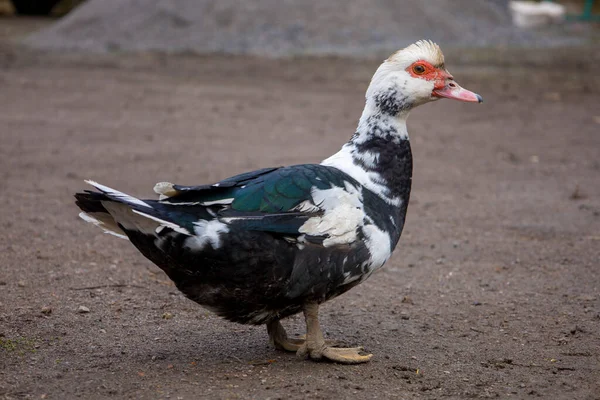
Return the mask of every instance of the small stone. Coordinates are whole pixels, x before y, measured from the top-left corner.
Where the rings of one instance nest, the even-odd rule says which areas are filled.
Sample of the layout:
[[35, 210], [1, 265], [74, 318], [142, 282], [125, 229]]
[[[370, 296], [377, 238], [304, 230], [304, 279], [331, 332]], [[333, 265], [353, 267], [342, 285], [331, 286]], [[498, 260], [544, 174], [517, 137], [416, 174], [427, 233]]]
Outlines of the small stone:
[[45, 306], [41, 308], [41, 313], [47, 315], [51, 314], [52, 312], [52, 308], [49, 306]]
[[17, 282], [18, 287], [25, 287], [26, 285], [25, 281], [21, 280]]
[[84, 306], [79, 306], [79, 308], [77, 310], [78, 313], [89, 313], [90, 311], [90, 309], [88, 307]]
[[168, 320], [173, 318], [173, 314], [169, 313], [170, 312], [166, 312], [162, 314], [162, 318]]
[[482, 303], [478, 301], [474, 301], [472, 304], [472, 305], [477, 306], [483, 305], [482, 304]]

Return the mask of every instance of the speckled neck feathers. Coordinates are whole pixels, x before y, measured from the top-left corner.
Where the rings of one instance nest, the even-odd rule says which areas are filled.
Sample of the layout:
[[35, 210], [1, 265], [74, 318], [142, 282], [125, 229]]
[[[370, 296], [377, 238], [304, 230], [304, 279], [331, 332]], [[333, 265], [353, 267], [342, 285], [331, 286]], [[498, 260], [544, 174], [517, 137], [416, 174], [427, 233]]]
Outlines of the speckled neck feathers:
[[322, 162], [322, 164], [335, 167], [347, 173], [367, 188], [382, 198], [391, 205], [398, 206], [408, 201], [412, 172], [412, 158], [406, 123], [406, 118], [411, 107], [410, 103], [399, 93], [397, 88], [392, 88], [385, 91], [379, 91], [368, 97], [356, 131], [348, 143], [344, 145], [340, 151]]

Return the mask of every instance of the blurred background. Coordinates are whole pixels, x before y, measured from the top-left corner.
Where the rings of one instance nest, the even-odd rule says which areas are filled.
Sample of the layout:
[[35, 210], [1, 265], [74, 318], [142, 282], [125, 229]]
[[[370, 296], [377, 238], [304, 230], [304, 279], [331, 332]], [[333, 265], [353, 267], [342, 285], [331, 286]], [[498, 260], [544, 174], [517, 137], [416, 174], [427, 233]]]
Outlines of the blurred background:
[[[143, 399], [285, 399], [378, 398], [429, 399], [508, 398], [597, 399], [600, 392], [600, 185], [600, 0], [513, 1], [503, 0], [85, 0], [0, 0], [0, 375], [0, 399], [138, 398]], [[214, 182], [239, 173], [264, 167], [319, 162], [337, 151], [352, 135], [364, 105], [364, 93], [377, 66], [391, 53], [423, 37], [440, 43], [448, 68], [462, 86], [483, 96], [480, 106], [444, 100], [412, 110], [408, 124], [414, 158], [413, 186], [406, 224], [398, 248], [382, 270], [356, 288], [322, 307], [320, 319], [328, 338], [343, 339], [348, 345], [365, 344], [375, 356], [369, 364], [349, 367], [325, 363], [309, 363], [271, 349], [264, 327], [242, 326], [224, 321], [183, 297], [162, 272], [129, 245], [81, 221], [72, 194], [87, 188], [82, 180], [91, 179], [141, 197], [153, 197], [152, 186], [161, 180], [190, 185]], [[283, 322], [290, 334], [301, 334], [305, 324], [297, 315]]]
[[484, 1], [456, 0], [415, 1], [377, 0], [288, 1], [266, 0], [239, 3], [231, 0], [216, 1], [210, 0], [191, 1], [187, 0], [164, 1], [138, 0], [125, 2], [117, 0], [1, 0], [0, 14], [28, 16], [36, 15], [63, 18], [30, 37], [26, 43], [39, 48], [102, 51], [137, 51], [152, 50], [168, 52], [243, 54], [276, 56], [315, 55], [342, 55], [360, 57], [379, 56], [424, 37], [456, 47], [475, 46], [559, 46], [582, 44], [593, 36], [592, 22], [600, 22], [600, 5], [595, 0], [565, 0], [558, 2], [491, 0]]

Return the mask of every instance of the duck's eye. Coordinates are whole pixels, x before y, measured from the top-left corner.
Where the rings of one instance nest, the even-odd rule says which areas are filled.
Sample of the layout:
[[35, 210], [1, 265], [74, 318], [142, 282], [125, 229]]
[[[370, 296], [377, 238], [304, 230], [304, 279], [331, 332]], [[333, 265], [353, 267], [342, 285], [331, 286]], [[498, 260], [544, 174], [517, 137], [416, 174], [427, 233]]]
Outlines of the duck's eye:
[[424, 66], [420, 64], [416, 64], [418, 65], [413, 66], [413, 72], [418, 75], [425, 73], [425, 69], [426, 70]]

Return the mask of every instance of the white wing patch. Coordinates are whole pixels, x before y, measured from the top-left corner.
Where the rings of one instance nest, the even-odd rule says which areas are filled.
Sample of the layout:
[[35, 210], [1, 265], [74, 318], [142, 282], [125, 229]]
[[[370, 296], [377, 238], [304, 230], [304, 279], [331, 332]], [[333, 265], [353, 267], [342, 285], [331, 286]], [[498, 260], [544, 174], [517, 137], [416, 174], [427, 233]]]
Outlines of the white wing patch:
[[221, 234], [225, 234], [229, 232], [229, 227], [225, 224], [218, 220], [214, 220], [208, 221], [204, 220], [200, 220], [194, 223], [194, 228], [195, 236], [186, 239], [184, 243], [185, 246], [194, 251], [202, 251], [208, 243], [213, 249], [218, 249], [221, 245]]
[[153, 208], [149, 204], [139, 199], [124, 193], [103, 185], [91, 180], [85, 180], [85, 182], [93, 186], [100, 191], [125, 203], [133, 204], [144, 207]]
[[293, 208], [292, 211], [309, 212], [315, 212], [320, 210], [321, 209], [310, 200], [305, 200]]
[[338, 244], [346, 244], [351, 243], [357, 239], [357, 229], [360, 227], [365, 216], [362, 203], [362, 195], [359, 189], [348, 183], [347, 182], [345, 189], [340, 187], [334, 187], [322, 190], [314, 188], [311, 191], [314, 203], [322, 210], [325, 211], [323, 215], [310, 218], [299, 228], [299, 232], [314, 236], [329, 235], [323, 242], [326, 247]]
[[[374, 271], [382, 266], [389, 258], [392, 252], [389, 234], [375, 225], [370, 217], [364, 213], [362, 194], [362, 189], [346, 183], [344, 188], [338, 187], [322, 190], [312, 188], [313, 202], [318, 205], [320, 209], [324, 211], [323, 215], [310, 218], [300, 227], [299, 232], [309, 235], [319, 236], [324, 235], [329, 235], [322, 243], [326, 247], [338, 244], [348, 244], [357, 240], [357, 234], [360, 230], [364, 236], [364, 243], [371, 257], [362, 264], [362, 274], [353, 275], [349, 272], [344, 275], [345, 284], [357, 279], [365, 279]], [[302, 244], [299, 240], [298, 245]], [[347, 262], [346, 258], [343, 263]]]

